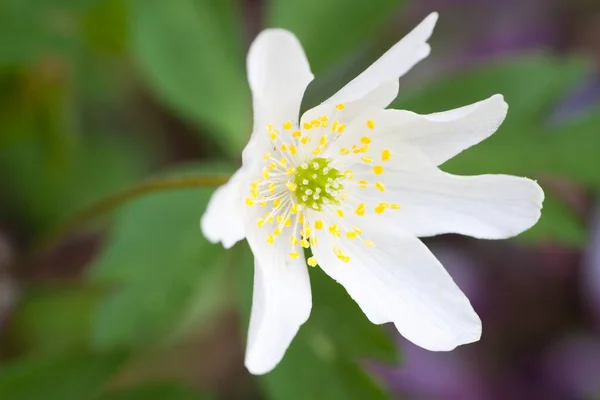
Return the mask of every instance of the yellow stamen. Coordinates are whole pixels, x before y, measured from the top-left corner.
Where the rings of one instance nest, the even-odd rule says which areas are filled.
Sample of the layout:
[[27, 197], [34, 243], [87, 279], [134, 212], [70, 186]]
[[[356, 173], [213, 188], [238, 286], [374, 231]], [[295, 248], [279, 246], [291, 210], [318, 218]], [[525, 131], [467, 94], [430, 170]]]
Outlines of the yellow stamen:
[[365, 214], [365, 205], [366, 204], [362, 203], [356, 208], [355, 213], [360, 216], [364, 216]]
[[384, 168], [381, 166], [374, 166], [373, 170], [374, 174], [379, 175], [383, 173], [384, 172]]
[[307, 264], [312, 267], [315, 267], [318, 263], [315, 257], [309, 257], [307, 260]]
[[367, 127], [370, 129], [374, 129], [375, 125], [375, 122], [372, 120], [367, 120]]
[[382, 152], [381, 159], [382, 157], [382, 161], [388, 161], [391, 157], [391, 153], [389, 149], [384, 149]]

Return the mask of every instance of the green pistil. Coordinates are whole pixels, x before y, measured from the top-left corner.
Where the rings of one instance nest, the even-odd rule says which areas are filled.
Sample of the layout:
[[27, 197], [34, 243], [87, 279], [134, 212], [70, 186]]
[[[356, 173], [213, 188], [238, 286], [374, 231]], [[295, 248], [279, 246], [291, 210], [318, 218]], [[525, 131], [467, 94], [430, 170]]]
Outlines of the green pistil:
[[336, 198], [338, 193], [344, 188], [340, 181], [343, 176], [340, 171], [329, 166], [329, 159], [318, 157], [303, 165], [296, 169], [294, 182], [297, 186], [295, 192], [297, 202], [315, 210], [322, 211], [323, 204], [340, 204]]

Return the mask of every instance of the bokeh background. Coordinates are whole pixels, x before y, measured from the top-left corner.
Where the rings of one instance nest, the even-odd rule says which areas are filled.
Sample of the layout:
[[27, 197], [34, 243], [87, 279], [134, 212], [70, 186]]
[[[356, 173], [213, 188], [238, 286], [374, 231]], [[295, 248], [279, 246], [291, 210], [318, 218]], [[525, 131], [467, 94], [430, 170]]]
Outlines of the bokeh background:
[[[600, 3], [593, 0], [301, 0], [1, 0], [0, 5], [0, 400], [377, 399], [453, 400], [502, 399], [600, 399], [600, 136]], [[460, 174], [505, 173], [537, 178], [547, 193], [539, 225], [514, 240], [495, 242], [448, 235], [426, 241], [468, 295], [484, 322], [483, 340], [450, 353], [431, 353], [415, 347], [386, 327], [372, 326], [341, 287], [311, 268], [315, 308], [279, 367], [264, 377], [251, 377], [242, 366], [252, 284], [252, 257], [244, 243], [229, 251], [205, 242], [197, 224], [213, 189], [167, 191], [143, 196], [82, 225], [57, 240], [46, 241], [60, 223], [101, 198], [148, 179], [189, 174], [232, 173], [251, 130], [251, 101], [245, 77], [245, 54], [251, 40], [265, 26], [285, 27], [295, 32], [304, 45], [317, 78], [310, 86], [302, 108], [311, 107], [342, 86], [435, 9], [442, 16], [432, 39], [432, 55], [402, 79], [400, 96], [393, 106], [423, 113], [441, 111], [503, 93], [510, 106], [508, 118], [496, 135], [444, 165], [443, 169]]]

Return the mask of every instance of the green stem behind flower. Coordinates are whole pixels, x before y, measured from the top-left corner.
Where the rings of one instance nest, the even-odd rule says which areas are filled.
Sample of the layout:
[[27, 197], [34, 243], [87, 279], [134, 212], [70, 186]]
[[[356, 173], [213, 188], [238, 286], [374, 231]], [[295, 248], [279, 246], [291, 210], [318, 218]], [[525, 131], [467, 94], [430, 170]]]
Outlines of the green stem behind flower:
[[124, 204], [129, 201], [148, 193], [170, 190], [186, 189], [191, 188], [207, 188], [220, 186], [228, 181], [231, 176], [225, 175], [204, 175], [196, 176], [172, 177], [145, 182], [105, 198], [80, 211], [54, 229], [34, 246], [33, 254], [37, 254], [42, 253], [55, 245], [62, 237], [83, 224]]

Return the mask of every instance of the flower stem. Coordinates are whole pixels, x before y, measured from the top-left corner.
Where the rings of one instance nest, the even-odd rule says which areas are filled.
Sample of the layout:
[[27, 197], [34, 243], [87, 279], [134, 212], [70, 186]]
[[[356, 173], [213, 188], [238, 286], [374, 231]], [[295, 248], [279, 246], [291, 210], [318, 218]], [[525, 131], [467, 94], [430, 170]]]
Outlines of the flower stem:
[[144, 182], [107, 197], [78, 212], [72, 217], [59, 225], [48, 234], [43, 237], [34, 247], [33, 254], [37, 254], [42, 253], [51, 248], [64, 236], [83, 224], [132, 200], [145, 194], [170, 190], [174, 190], [194, 188], [207, 188], [219, 186], [225, 183], [229, 180], [230, 176], [226, 175], [198, 175], [194, 176], [171, 177]]

